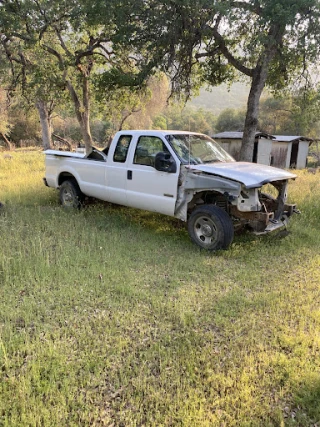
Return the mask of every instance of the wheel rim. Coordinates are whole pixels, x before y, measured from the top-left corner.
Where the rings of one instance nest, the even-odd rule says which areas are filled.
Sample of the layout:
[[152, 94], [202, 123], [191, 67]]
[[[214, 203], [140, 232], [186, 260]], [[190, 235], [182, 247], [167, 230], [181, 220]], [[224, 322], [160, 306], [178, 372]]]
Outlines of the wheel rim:
[[201, 216], [196, 219], [196, 220], [194, 224], [194, 232], [201, 245], [210, 245], [217, 240], [217, 229], [214, 222], [209, 217], [205, 216]]
[[66, 187], [65, 186], [62, 192], [62, 201], [64, 206], [69, 207], [73, 207], [75, 204], [75, 200], [73, 192], [71, 187], [69, 186]]

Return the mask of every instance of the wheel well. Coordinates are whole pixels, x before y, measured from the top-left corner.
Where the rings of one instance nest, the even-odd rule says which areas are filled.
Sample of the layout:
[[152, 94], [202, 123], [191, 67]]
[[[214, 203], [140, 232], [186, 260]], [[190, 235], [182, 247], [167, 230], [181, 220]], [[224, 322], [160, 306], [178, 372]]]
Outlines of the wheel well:
[[66, 172], [62, 172], [59, 176], [58, 180], [58, 184], [60, 187], [62, 183], [67, 180], [71, 180], [72, 179], [76, 181], [75, 177], [70, 173]]
[[196, 193], [193, 198], [189, 203], [188, 206], [188, 210], [189, 212], [193, 210], [199, 206], [205, 204], [210, 204], [218, 206], [227, 212], [228, 212], [228, 208], [229, 204], [228, 200], [228, 196], [214, 191], [201, 191], [203, 192]]

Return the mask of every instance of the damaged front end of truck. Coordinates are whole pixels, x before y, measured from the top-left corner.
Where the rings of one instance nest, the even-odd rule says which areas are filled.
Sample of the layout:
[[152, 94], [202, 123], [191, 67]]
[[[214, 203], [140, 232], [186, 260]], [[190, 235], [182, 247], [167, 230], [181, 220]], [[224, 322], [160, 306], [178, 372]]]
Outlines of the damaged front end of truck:
[[[262, 188], [256, 188], [250, 189], [242, 188], [241, 192], [236, 204], [230, 204], [229, 209], [229, 213], [234, 221], [235, 228], [241, 229], [244, 228], [248, 229], [257, 235], [265, 234], [287, 227], [289, 219], [294, 213], [299, 213], [295, 204], [291, 204], [287, 203], [288, 180], [271, 181], [267, 186], [271, 194], [264, 191], [265, 184]], [[245, 203], [250, 200], [249, 204]]]
[[194, 209], [204, 205], [214, 205], [224, 210], [232, 220], [235, 231], [243, 229], [247, 229], [257, 235], [269, 233], [286, 227], [291, 216], [295, 213], [299, 213], [295, 204], [287, 203], [289, 181], [295, 179], [296, 175], [284, 170], [268, 166], [242, 162], [234, 162], [232, 163], [217, 163], [202, 165], [188, 165], [182, 167], [182, 176], [176, 213], [178, 217], [185, 220]]

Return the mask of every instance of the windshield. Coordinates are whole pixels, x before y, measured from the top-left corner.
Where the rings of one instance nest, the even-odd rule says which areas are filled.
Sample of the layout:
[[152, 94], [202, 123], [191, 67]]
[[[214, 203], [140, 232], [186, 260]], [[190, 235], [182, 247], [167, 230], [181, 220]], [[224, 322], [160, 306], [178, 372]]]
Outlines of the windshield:
[[183, 164], [198, 164], [218, 162], [234, 162], [235, 160], [216, 142], [207, 136], [199, 134], [173, 134], [171, 135], [167, 135], [166, 137], [172, 147], [181, 160]]

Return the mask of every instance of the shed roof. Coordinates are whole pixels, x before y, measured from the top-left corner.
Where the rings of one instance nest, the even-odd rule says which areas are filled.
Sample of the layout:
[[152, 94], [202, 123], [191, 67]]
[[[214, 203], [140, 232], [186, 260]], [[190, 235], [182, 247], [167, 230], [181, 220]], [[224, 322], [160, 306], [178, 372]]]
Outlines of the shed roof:
[[[243, 132], [233, 131], [229, 132], [224, 132], [218, 133], [213, 135], [213, 138], [222, 139], [241, 139], [242, 141], [243, 136]], [[260, 138], [262, 137], [270, 139], [274, 139], [274, 136], [271, 135], [263, 132], [256, 132], [255, 136], [256, 138]]]
[[293, 136], [285, 135], [274, 135], [274, 137], [277, 141], [282, 142], [289, 142], [300, 141], [304, 141], [313, 142], [313, 139], [307, 137], [301, 136], [296, 136], [298, 135]]
[[[255, 137], [258, 138], [265, 137], [263, 138], [272, 139], [281, 142], [285, 142], [306, 141], [310, 143], [312, 143], [314, 140], [311, 138], [306, 137], [297, 135], [289, 136], [291, 135], [273, 135], [263, 132], [256, 132]], [[243, 136], [243, 132], [233, 131], [229, 132], [228, 131], [219, 133], [213, 135], [213, 138], [220, 139], [238, 139], [242, 140]]]

